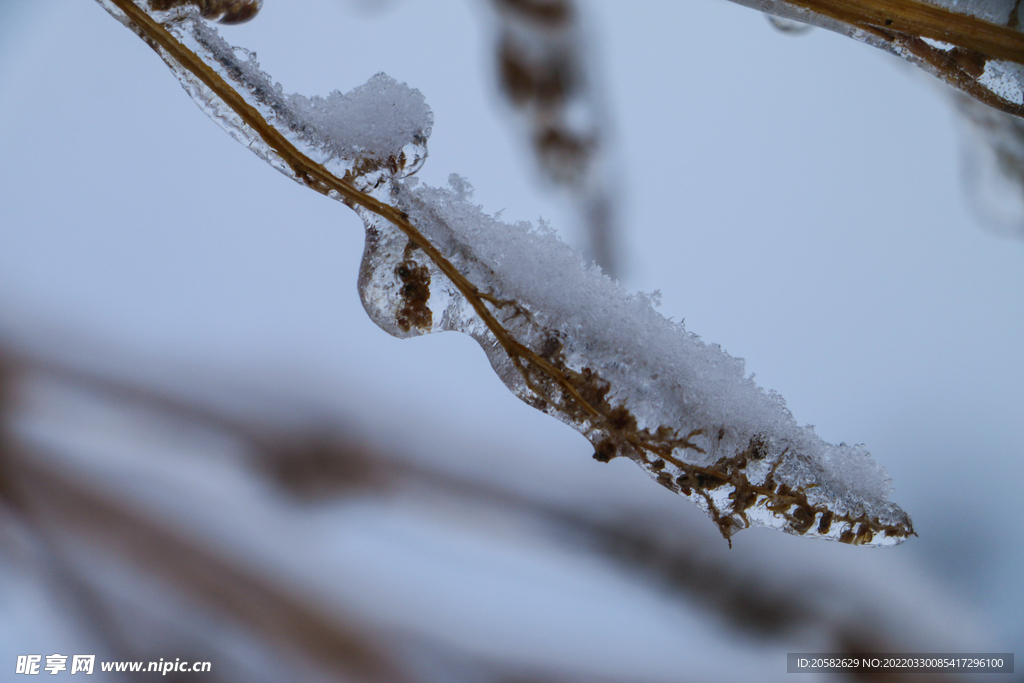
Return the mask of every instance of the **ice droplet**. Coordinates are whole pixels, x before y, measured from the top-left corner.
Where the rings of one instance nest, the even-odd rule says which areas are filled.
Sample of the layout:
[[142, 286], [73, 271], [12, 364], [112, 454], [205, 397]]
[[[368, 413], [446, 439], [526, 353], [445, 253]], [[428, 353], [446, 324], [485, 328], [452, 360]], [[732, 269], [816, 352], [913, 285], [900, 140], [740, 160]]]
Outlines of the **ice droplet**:
[[793, 20], [766, 14], [769, 23], [778, 31], [789, 35], [797, 35], [804, 34], [810, 31], [813, 27], [807, 24]]

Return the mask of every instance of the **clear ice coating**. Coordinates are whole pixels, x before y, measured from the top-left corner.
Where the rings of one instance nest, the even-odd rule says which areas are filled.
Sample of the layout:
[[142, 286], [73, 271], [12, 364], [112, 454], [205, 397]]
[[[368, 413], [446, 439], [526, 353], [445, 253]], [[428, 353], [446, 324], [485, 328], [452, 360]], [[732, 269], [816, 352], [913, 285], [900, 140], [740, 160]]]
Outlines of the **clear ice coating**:
[[[827, 444], [809, 427], [798, 426], [779, 395], [757, 388], [740, 361], [655, 312], [651, 296], [627, 293], [557, 238], [549, 228], [501, 222], [472, 203], [470, 183], [452, 174], [447, 188], [429, 188], [406, 176], [422, 162], [433, 117], [419, 93], [380, 74], [352, 93], [312, 99], [282, 93], [246, 51], [230, 47], [191, 10], [157, 12], [127, 0], [97, 0], [158, 50], [202, 108], [232, 135], [285, 174], [314, 189], [326, 191], [274, 136], [282, 135], [297, 151], [367, 195], [357, 203], [334, 189], [326, 192], [356, 209], [367, 229], [358, 287], [365, 310], [378, 326], [399, 338], [453, 329], [470, 335], [481, 345], [498, 375], [518, 398], [576, 428], [592, 442], [599, 462], [625, 456], [641, 465], [660, 485], [689, 498], [708, 513], [725, 537], [753, 525], [773, 527], [795, 534], [866, 545], [894, 545], [914, 533], [909, 517], [889, 500], [890, 480], [863, 447]], [[235, 93], [217, 92], [197, 75], [190, 53], [222, 78]], [[166, 28], [181, 45], [155, 41], [146, 16]]]
[[743, 363], [657, 314], [649, 296], [627, 294], [548, 231], [525, 224], [508, 224], [485, 214], [470, 201], [471, 189], [465, 180], [452, 175], [448, 189], [429, 188], [408, 180], [379, 189], [380, 196], [407, 213], [412, 223], [478, 290], [498, 329], [482, 320], [462, 291], [397, 227], [373, 214], [366, 215], [367, 239], [360, 276], [360, 292], [371, 319], [400, 338], [450, 329], [470, 334], [482, 345], [498, 375], [519, 398], [573, 426], [593, 443], [597, 460], [628, 456], [665, 487], [688, 497], [709, 513], [726, 537], [747, 526], [769, 526], [794, 533], [866, 545], [893, 545], [913, 533], [909, 517], [889, 501], [890, 480], [863, 447], [826, 444], [808, 427], [798, 427], [780, 396], [762, 391], [745, 373]]
[[[361, 190], [387, 179], [415, 174], [427, 157], [426, 143], [433, 123], [433, 115], [420, 92], [381, 73], [348, 93], [333, 92], [326, 97], [287, 94], [260, 69], [254, 52], [228, 45], [214, 27], [202, 19], [198, 5], [161, 0], [161, 5], [172, 5], [170, 9], [158, 11], [141, 0], [98, 0], [108, 11], [145, 39], [136, 24], [118, 7], [119, 2], [128, 2], [145, 12], [222, 79], [267, 123], [301, 152], [339, 178], [358, 179]], [[153, 46], [200, 108], [231, 135], [284, 174], [301, 183], [306, 184], [269, 143], [240, 116], [236, 106], [227, 103], [174, 54], [158, 45]]]

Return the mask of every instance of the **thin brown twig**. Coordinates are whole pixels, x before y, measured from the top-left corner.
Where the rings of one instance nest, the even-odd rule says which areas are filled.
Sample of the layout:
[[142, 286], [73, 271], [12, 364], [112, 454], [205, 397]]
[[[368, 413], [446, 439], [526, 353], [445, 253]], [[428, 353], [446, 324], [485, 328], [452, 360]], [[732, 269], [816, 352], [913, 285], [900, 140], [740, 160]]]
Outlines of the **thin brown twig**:
[[253, 107], [194, 53], [179, 42], [173, 35], [130, 0], [110, 0], [134, 23], [146, 38], [166, 51], [187, 70], [198, 78], [229, 106], [277, 155], [289, 165], [303, 184], [325, 195], [336, 192], [343, 197], [346, 204], [361, 207], [389, 221], [397, 227], [438, 266], [444, 275], [450, 279], [510, 356], [525, 359], [557, 383], [592, 417], [602, 417], [601, 413], [586, 400], [558, 368], [510, 336], [487, 308], [479, 290], [409, 221], [407, 214], [355, 188], [351, 183], [339, 178], [301, 152], [278, 131]]
[[947, 51], [934, 47], [919, 37], [873, 27], [868, 27], [866, 31], [905, 51], [904, 57], [911, 61], [916, 61], [955, 88], [994, 109], [1019, 117], [1024, 118], [1024, 104], [1014, 102], [1003, 97], [978, 81], [984, 70], [988, 57], [982, 53], [957, 47]]
[[[804, 486], [794, 490], [784, 484], [765, 481], [766, 487], [754, 487], [748, 478], [747, 465], [768, 455], [762, 436], [756, 434], [732, 456], [719, 458], [711, 467], [698, 467], [673, 456], [676, 449], [702, 449], [669, 427], [642, 428], [628, 406], [611, 404], [611, 385], [590, 367], [578, 371], [569, 367], [556, 333], [541, 329], [550, 336], [539, 354], [513, 337], [486, 305], [493, 295], [485, 294], [462, 274], [410, 221], [408, 214], [357, 189], [348, 178], [340, 179], [297, 149], [212, 68], [131, 0], [106, 0], [122, 11], [134, 30], [169, 60], [183, 67], [213, 92], [291, 169], [297, 181], [321, 193], [341, 199], [349, 208], [358, 208], [389, 221], [409, 239], [409, 247], [419, 247], [462, 294], [523, 377], [527, 390], [535, 395], [526, 401], [543, 410], [553, 407], [558, 417], [580, 429], [594, 444], [596, 460], [605, 461], [625, 455], [647, 469], [660, 484], [704, 504], [725, 538], [750, 524], [746, 510], [760, 505], [785, 522], [787, 531], [805, 535], [820, 516], [819, 533], [826, 534], [834, 522], [828, 506], [809, 503]], [[833, 517], [846, 526], [838, 540], [853, 543], [870, 543], [875, 536], [905, 538], [914, 533], [909, 519], [900, 510], [900, 519], [890, 523], [844, 512]], [[708, 491], [726, 485], [732, 487], [726, 512], [720, 511]], [[675, 477], [663, 468], [669, 461], [678, 471]], [[691, 432], [691, 436], [703, 433], [703, 427]], [[725, 431], [718, 429], [719, 441]]]
[[964, 49], [976, 51], [997, 59], [1024, 64], [1024, 34], [1018, 30], [917, 0], [785, 0], [788, 4], [826, 16], [862, 30], [881, 29], [942, 41]]

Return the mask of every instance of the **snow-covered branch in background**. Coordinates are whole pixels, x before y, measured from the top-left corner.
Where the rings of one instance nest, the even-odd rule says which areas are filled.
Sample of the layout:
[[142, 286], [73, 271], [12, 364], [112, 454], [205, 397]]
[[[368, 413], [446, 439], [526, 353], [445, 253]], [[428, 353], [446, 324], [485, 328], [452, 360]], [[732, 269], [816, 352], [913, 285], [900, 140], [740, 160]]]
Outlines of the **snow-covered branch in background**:
[[[159, 52], [201, 108], [240, 141], [291, 179], [345, 203], [361, 216], [368, 232], [358, 287], [368, 315], [388, 333], [404, 338], [444, 330], [462, 331], [475, 338], [508, 388], [524, 401], [574, 427], [590, 440], [600, 462], [623, 456], [638, 463], [663, 486], [691, 499], [708, 513], [725, 537], [753, 525], [769, 526], [797, 534], [865, 545], [894, 545], [914, 533], [909, 517], [889, 499], [889, 478], [862, 447], [826, 444], [810, 427], [799, 427], [778, 395], [759, 389], [745, 372], [743, 363], [655, 312], [656, 297], [629, 294], [559, 241], [547, 227], [504, 223], [472, 204], [470, 183], [453, 174], [447, 188], [422, 187], [410, 176], [422, 162], [433, 117], [419, 92], [381, 75], [348, 94], [316, 99], [287, 94], [259, 69], [250, 52], [229, 46], [192, 5], [162, 0], [159, 10], [143, 0], [97, 0]], [[680, 220], [666, 211], [665, 220]]]

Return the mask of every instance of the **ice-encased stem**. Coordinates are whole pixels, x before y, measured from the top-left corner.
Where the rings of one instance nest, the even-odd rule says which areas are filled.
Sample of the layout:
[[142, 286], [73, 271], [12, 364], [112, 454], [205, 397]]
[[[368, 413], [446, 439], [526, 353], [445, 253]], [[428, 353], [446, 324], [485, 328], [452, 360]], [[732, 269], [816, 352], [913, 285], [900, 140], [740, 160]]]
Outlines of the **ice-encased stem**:
[[917, 0], [731, 0], [736, 3], [775, 13], [776, 6], [784, 6], [825, 17], [861, 29], [884, 28], [893, 32], [941, 41], [965, 49], [979, 52], [996, 59], [1024, 64], [1024, 34], [1015, 28], [1004, 26], [967, 14], [958, 13], [934, 4]]
[[1024, 33], [1018, 27], [998, 24], [984, 17], [954, 10], [958, 0], [935, 0], [931, 2], [916, 0], [731, 0], [737, 3], [786, 19], [824, 28], [885, 50], [925, 70], [956, 89], [988, 106], [1019, 117], [1024, 117], [1024, 100], [1007, 96], [1002, 82], [1009, 83], [1011, 91], [1024, 87]]
[[[270, 123], [220, 76], [174, 38], [167, 30], [130, 0], [97, 0], [102, 4], [114, 5], [151, 40], [187, 70], [198, 78], [244, 121], [255, 137], [272, 150], [275, 156], [290, 168], [295, 180], [321, 193], [340, 200], [353, 208], [360, 207], [398, 227], [416, 247], [420, 248], [452, 282], [467, 299], [481, 319], [509, 352], [516, 355], [527, 355], [528, 350], [506, 335], [485, 304], [485, 299], [477, 287], [470, 282], [409, 222], [407, 214], [358, 189], [349, 181], [337, 177], [304, 154]], [[540, 357], [533, 361], [546, 372], [556, 377], [563, 388], [577, 399], [587, 412], [596, 415], [596, 410], [587, 403], [574, 387], [567, 383], [550, 363]]]
[[[342, 160], [342, 178], [316, 159], [322, 151], [287, 126], [288, 118], [300, 118], [286, 99], [267, 97], [267, 78], [260, 72], [254, 81], [224, 78], [242, 67], [224, 63], [224, 55], [192, 51], [148, 11], [131, 0], [97, 0], [157, 50], [206, 112], [264, 159], [297, 182], [345, 203], [360, 214], [367, 228], [367, 246], [360, 275], [361, 296], [372, 319], [388, 332], [402, 337], [451, 328], [469, 333], [480, 343], [501, 378], [517, 396], [579, 430], [595, 445], [595, 458], [602, 461], [621, 456], [635, 461], [663, 486], [690, 498], [709, 513], [725, 537], [752, 525], [765, 525], [793, 533], [867, 545], [894, 545], [914, 533], [909, 517], [888, 500], [888, 482], [862, 449], [825, 444], [810, 430], [798, 427], [778, 397], [764, 394], [743, 372], [742, 363], [656, 315], [648, 301], [630, 297], [598, 273], [587, 271], [576, 255], [559, 261], [557, 267], [580, 274], [561, 294], [571, 302], [547, 303], [530, 291], [536, 283], [515, 281], [516, 275], [486, 253], [488, 237], [476, 245], [465, 236], [481, 227], [507, 229], [469, 204], [457, 178], [451, 190], [418, 190], [387, 175], [392, 166], [368, 163], [374, 152]], [[606, 309], [634, 310], [637, 328], [621, 339], [606, 336]], [[585, 290], [605, 292], [607, 305], [575, 319], [570, 309]], [[663, 343], [664, 348], [648, 355], [638, 353], [640, 336]], [[714, 406], [722, 397], [738, 399], [741, 407]], [[179, 15], [165, 17], [168, 24], [195, 19]], [[867, 485], [850, 478], [862, 472]], [[531, 249], [552, 246], [538, 241]], [[710, 395], [712, 408], [700, 400]], [[687, 368], [686, 357], [699, 365]]]

